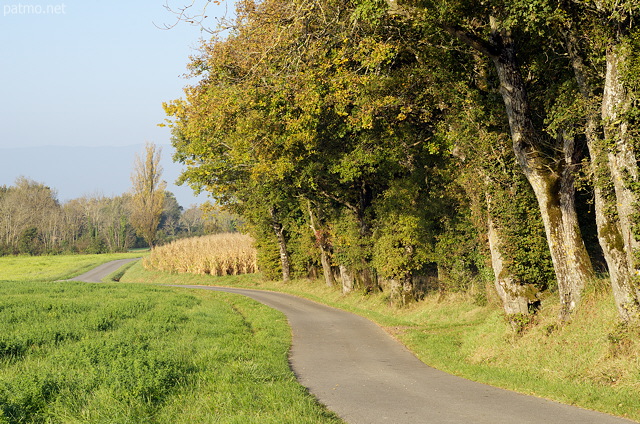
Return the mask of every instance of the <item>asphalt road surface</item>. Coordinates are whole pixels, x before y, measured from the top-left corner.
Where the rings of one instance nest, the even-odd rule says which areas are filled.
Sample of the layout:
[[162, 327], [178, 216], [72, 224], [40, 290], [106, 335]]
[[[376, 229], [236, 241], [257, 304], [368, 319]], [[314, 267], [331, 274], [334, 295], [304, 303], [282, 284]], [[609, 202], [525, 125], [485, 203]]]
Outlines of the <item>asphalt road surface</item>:
[[362, 317], [290, 295], [272, 292], [244, 289], [196, 286], [178, 286], [189, 288], [223, 291], [247, 296], [283, 312], [287, 316], [293, 332], [293, 344], [290, 357], [292, 367], [300, 383], [306, 387], [325, 405], [349, 423], [358, 424], [390, 423], [395, 424], [445, 423], [484, 424], [554, 423], [599, 424], [630, 423], [631, 421], [493, 387], [450, 375], [427, 366], [377, 325]]
[[138, 260], [140, 258], [134, 258], [132, 259], [124, 259], [108, 262], [97, 267], [83, 274], [78, 276], [71, 279], [71, 281], [78, 281], [98, 283], [102, 281], [102, 279], [106, 277], [120, 268], [127, 263]]
[[[301, 384], [329, 408], [350, 424], [373, 424], [382, 423], [399, 424], [446, 423], [469, 424], [521, 424], [530, 423], [623, 424], [631, 421], [493, 387], [450, 375], [427, 366], [377, 325], [362, 317], [290, 295], [273, 292], [245, 289], [199, 286], [175, 286], [190, 289], [202, 289], [228, 292], [247, 296], [285, 313], [293, 332], [293, 343], [290, 355], [291, 366]], [[79, 280], [88, 281], [81, 276]]]

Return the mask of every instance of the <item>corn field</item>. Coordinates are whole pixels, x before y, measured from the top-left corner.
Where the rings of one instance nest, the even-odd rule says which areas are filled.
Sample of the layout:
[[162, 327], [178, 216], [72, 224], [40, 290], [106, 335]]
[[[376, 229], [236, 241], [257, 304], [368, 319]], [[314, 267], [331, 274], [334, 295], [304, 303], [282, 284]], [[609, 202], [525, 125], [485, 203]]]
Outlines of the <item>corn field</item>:
[[154, 248], [150, 255], [143, 260], [144, 268], [176, 273], [210, 274], [216, 276], [233, 275], [257, 272], [257, 262], [256, 251], [253, 245], [253, 239], [248, 235], [233, 233], [225, 233], [177, 240], [165, 245]]

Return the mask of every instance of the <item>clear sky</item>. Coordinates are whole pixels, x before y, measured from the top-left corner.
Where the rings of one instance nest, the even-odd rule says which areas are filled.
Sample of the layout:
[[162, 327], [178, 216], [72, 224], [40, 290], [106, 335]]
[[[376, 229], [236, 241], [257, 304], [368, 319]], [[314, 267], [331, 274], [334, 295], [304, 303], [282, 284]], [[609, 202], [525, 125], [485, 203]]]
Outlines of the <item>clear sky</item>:
[[[0, 148], [47, 146], [121, 146], [151, 142], [166, 146], [170, 139], [169, 129], [156, 126], [165, 119], [162, 102], [182, 97], [182, 88], [189, 82], [183, 78], [190, 55], [195, 54], [201, 37], [210, 38], [209, 34], [192, 25], [181, 23], [168, 31], [155, 27], [176, 23], [176, 17], [165, 9], [166, 0], [105, 1], [87, 0], [0, 0]], [[228, 0], [220, 5], [209, 3], [207, 25], [215, 27], [215, 16], [224, 16], [234, 3]], [[189, 4], [192, 0], [167, 0], [173, 9]], [[195, 9], [204, 5], [207, 0], [196, 0]], [[167, 146], [162, 154], [171, 155], [171, 148]]]
[[[51, 145], [125, 145], [147, 141], [167, 145], [169, 138], [168, 130], [155, 126], [164, 120], [162, 102], [180, 97], [186, 81], [180, 77], [185, 73], [189, 55], [193, 53], [201, 36], [210, 36], [196, 27], [183, 22], [170, 30], [162, 30], [153, 25], [173, 24], [176, 17], [164, 8], [165, 0], [106, 1], [82, 0], [0, 0], [2, 7], [0, 18], [0, 147]], [[208, 11], [210, 15], [224, 15], [226, 7], [225, 3], [219, 6], [211, 4]], [[169, 5], [174, 8], [187, 4], [192, 0], [169, 0]], [[212, 27], [216, 23], [209, 17]]]

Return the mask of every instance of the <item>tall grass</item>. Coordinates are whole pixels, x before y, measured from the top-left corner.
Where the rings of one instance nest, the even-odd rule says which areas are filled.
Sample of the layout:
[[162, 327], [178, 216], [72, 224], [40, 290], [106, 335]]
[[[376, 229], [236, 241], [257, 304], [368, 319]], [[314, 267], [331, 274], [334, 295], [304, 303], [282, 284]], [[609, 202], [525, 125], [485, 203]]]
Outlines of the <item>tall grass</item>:
[[177, 240], [167, 245], [156, 247], [149, 256], [144, 259], [143, 264], [145, 268], [173, 273], [208, 274], [218, 276], [248, 274], [257, 272], [257, 262], [256, 251], [253, 245], [253, 240], [250, 236], [236, 233], [227, 233]]
[[190, 291], [146, 285], [112, 284], [91, 284], [71, 282], [2, 282], [0, 288], [0, 424], [33, 423], [110, 423], [185, 423], [337, 423], [342, 422], [316, 402], [296, 380], [288, 365], [290, 332], [283, 314], [243, 297], [203, 291]]

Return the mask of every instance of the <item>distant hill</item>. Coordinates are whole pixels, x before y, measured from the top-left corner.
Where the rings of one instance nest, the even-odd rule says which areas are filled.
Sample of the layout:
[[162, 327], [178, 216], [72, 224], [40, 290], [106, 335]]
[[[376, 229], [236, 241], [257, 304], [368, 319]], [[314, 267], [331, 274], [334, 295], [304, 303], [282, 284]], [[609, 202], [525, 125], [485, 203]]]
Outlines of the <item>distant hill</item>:
[[[135, 154], [143, 154], [144, 144], [124, 146], [80, 147], [53, 146], [8, 148], [0, 147], [0, 185], [12, 185], [17, 177], [24, 176], [57, 190], [59, 200], [66, 201], [86, 195], [99, 193], [109, 197], [122, 194], [130, 190], [131, 184], [130, 178], [133, 168]], [[202, 203], [208, 199], [203, 195], [196, 198], [188, 186], [176, 186], [175, 182], [181, 171], [183, 165], [174, 163], [170, 160], [173, 153], [171, 146], [162, 146], [163, 179], [167, 182], [168, 190], [174, 193], [180, 205], [186, 208], [195, 203]]]

